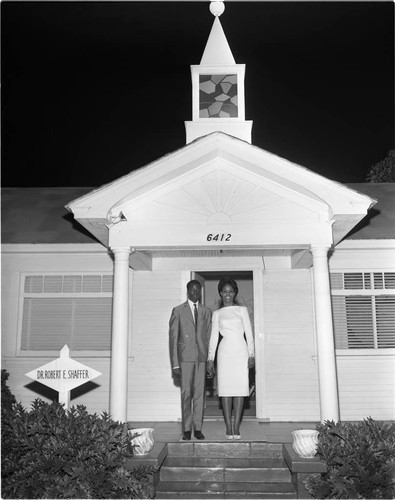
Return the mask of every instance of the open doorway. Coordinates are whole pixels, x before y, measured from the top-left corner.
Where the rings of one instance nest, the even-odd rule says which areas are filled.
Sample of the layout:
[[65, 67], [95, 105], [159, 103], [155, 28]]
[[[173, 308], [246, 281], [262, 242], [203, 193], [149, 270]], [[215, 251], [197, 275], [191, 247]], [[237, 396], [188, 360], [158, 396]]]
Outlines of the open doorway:
[[[213, 311], [219, 308], [220, 304], [220, 299], [217, 287], [219, 282], [223, 277], [228, 276], [234, 279], [237, 283], [239, 290], [237, 298], [239, 305], [247, 307], [252, 327], [254, 324], [254, 298], [253, 275], [252, 271], [196, 271], [191, 273], [191, 278], [199, 280], [202, 285], [202, 303]], [[206, 396], [205, 419], [222, 417], [222, 412], [221, 399], [217, 396], [216, 377], [210, 379], [206, 378]], [[249, 381], [250, 395], [244, 399], [244, 405], [243, 418], [250, 417], [255, 418], [256, 414], [255, 367], [249, 371]]]

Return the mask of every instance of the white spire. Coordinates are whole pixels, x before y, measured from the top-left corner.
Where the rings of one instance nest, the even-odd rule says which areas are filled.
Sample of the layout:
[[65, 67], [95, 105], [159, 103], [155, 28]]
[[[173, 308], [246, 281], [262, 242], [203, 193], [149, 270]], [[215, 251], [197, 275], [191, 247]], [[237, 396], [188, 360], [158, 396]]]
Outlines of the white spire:
[[217, 131], [223, 132], [251, 143], [251, 135], [252, 121], [245, 121], [244, 82], [245, 64], [236, 64], [219, 19], [225, 8], [223, 1], [216, 0], [210, 2], [210, 11], [215, 17], [200, 64], [191, 66], [192, 80], [192, 121], [185, 122], [187, 143], [210, 133]]
[[[220, 65], [234, 65], [235, 61], [228, 43], [218, 16], [214, 18], [214, 22], [206, 45], [200, 64], [201, 65], [213, 66]], [[214, 3], [223, 3], [221, 2], [211, 2]]]

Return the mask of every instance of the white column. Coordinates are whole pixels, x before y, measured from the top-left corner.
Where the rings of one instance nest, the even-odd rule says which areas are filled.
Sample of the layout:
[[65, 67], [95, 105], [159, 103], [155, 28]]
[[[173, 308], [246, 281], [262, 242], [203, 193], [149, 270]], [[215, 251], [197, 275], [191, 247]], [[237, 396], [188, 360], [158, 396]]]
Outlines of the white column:
[[128, 370], [128, 321], [129, 299], [129, 257], [131, 252], [130, 248], [111, 248], [115, 258], [114, 266], [113, 304], [112, 323], [111, 360], [110, 385], [110, 413], [112, 418], [117, 421], [127, 422], [127, 392]]
[[339, 411], [337, 377], [336, 363], [331, 302], [329, 273], [328, 264], [328, 253], [329, 247], [323, 246], [312, 246], [314, 286], [316, 328], [317, 336], [318, 362], [320, 399], [320, 407], [321, 421], [330, 420], [339, 421]]

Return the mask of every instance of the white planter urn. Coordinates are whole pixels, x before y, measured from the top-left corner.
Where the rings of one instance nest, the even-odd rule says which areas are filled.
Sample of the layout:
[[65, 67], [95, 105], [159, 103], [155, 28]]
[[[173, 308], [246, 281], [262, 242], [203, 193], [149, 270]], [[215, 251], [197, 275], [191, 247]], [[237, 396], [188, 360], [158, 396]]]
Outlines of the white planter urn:
[[297, 430], [292, 432], [293, 438], [293, 449], [300, 457], [305, 458], [312, 458], [316, 455], [317, 451], [318, 441], [318, 436], [319, 432], [316, 430], [303, 429], [305, 430]]
[[153, 433], [154, 429], [152, 428], [138, 428], [136, 429], [131, 429], [128, 431], [132, 439], [131, 438], [132, 445], [134, 445], [133, 451], [135, 455], [147, 455], [152, 449], [154, 445]]

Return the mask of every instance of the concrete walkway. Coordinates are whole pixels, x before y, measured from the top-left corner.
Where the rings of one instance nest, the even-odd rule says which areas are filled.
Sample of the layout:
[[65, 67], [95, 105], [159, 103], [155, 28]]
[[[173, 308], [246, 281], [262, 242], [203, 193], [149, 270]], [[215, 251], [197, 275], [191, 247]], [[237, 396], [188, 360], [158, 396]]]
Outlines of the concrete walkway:
[[[300, 429], [315, 429], [318, 422], [261, 422], [255, 419], [244, 419], [240, 428], [241, 434], [241, 440], [248, 441], [265, 441], [271, 443], [292, 443], [292, 431]], [[153, 435], [156, 443], [179, 441], [182, 433], [181, 422], [135, 422], [131, 421], [128, 426], [135, 428], [154, 428]], [[223, 419], [210, 419], [204, 421], [202, 432], [204, 433], [206, 440], [213, 441], [225, 441], [225, 427]]]

